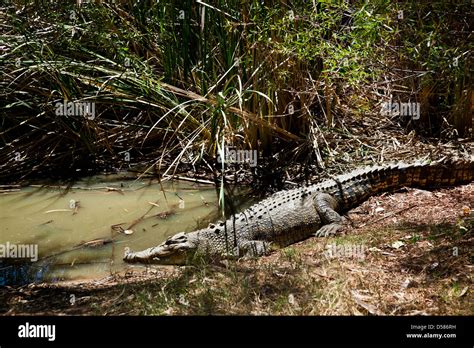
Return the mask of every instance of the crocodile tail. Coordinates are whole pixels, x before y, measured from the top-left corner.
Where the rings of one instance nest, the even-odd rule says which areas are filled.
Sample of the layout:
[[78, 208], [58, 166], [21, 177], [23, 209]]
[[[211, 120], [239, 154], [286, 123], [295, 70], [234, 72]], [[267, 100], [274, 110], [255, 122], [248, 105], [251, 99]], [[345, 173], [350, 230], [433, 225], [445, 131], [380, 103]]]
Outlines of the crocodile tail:
[[411, 164], [401, 164], [393, 166], [389, 166], [386, 177], [384, 179], [386, 186], [389, 190], [398, 189], [404, 187], [433, 188], [449, 186], [454, 186], [469, 183], [474, 180], [474, 161], [468, 160], [448, 159], [432, 162], [422, 162]]
[[466, 184], [474, 181], [474, 158], [469, 159], [444, 159], [439, 161], [431, 162], [400, 163], [391, 165], [371, 167], [364, 170], [357, 170], [347, 175], [335, 179], [339, 184], [334, 194], [339, 197], [344, 209], [349, 209], [361, 203], [371, 196], [383, 192], [393, 192], [405, 187], [430, 188], [434, 188]]

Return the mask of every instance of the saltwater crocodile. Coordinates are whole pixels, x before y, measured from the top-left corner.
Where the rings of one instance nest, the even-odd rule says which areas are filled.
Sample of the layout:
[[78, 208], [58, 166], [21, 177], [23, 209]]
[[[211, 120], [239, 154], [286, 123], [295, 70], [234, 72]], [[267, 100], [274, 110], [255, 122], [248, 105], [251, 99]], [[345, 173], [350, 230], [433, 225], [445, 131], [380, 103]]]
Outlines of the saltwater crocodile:
[[474, 157], [464, 160], [452, 159], [430, 162], [401, 163], [390, 165], [368, 167], [309, 186], [278, 192], [223, 222], [219, 221], [205, 228], [188, 233], [181, 232], [169, 238], [160, 245], [138, 252], [131, 252], [127, 247], [124, 258], [125, 262], [135, 262], [165, 264], [186, 264], [196, 255], [216, 255], [220, 257], [250, 257], [263, 255], [269, 252], [274, 245], [283, 247], [315, 235], [319, 237], [329, 236], [337, 232], [343, 225], [345, 219], [341, 214], [357, 206], [371, 196], [384, 192], [392, 192], [404, 187], [432, 188], [470, 183], [474, 180]]

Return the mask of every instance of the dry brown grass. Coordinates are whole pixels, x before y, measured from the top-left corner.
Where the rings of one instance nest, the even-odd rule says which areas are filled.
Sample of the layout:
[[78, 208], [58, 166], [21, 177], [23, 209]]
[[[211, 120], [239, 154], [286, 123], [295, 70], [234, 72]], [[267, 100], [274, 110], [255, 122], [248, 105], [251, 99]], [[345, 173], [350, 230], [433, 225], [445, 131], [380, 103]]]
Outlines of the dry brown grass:
[[[41, 314], [89, 314], [112, 315], [129, 314], [152, 315], [204, 315], [208, 314], [263, 315], [473, 315], [472, 281], [474, 184], [456, 188], [431, 192], [417, 190], [373, 197], [349, 214], [352, 225], [340, 236], [327, 239], [312, 238], [256, 260], [224, 262], [220, 265], [199, 265], [185, 268], [163, 267], [148, 270], [147, 275], [136, 271], [125, 276], [110, 278], [104, 281], [79, 284], [61, 284], [13, 289], [4, 293], [5, 307], [0, 310], [8, 314], [30, 313]], [[324, 253], [328, 244], [366, 246], [365, 258], [340, 257], [330, 258]], [[75, 307], [69, 303], [71, 293], [77, 297]]]

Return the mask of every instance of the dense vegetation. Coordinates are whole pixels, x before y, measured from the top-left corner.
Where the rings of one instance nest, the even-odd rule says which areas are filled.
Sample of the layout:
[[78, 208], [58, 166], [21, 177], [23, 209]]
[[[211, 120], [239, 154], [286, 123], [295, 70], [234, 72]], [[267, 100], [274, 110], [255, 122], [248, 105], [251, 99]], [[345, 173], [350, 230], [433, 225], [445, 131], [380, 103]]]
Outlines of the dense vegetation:
[[[472, 136], [470, 55], [469, 42], [472, 37], [469, 25], [471, 1], [396, 2], [385, 0], [357, 1], [251, 1], [219, 0], [208, 2], [186, 0], [152, 1], [95, 1], [79, 5], [76, 1], [18, 1], [2, 1], [0, 19], [1, 102], [0, 177], [3, 181], [43, 175], [82, 175], [104, 169], [113, 170], [139, 164], [162, 174], [168, 174], [184, 163], [210, 168], [221, 167], [215, 159], [224, 146], [258, 150], [262, 158], [272, 159], [275, 166], [283, 167], [298, 163], [309, 163], [320, 168], [330, 165], [383, 159], [384, 144], [375, 147], [369, 138], [385, 134], [388, 143], [393, 129], [405, 134], [414, 129], [416, 136], [437, 137], [446, 140]], [[419, 120], [396, 115], [380, 115], [381, 104], [390, 100], [421, 103], [421, 116]], [[82, 117], [74, 113], [58, 113], [58, 105], [70, 102], [95, 103], [95, 117]]]

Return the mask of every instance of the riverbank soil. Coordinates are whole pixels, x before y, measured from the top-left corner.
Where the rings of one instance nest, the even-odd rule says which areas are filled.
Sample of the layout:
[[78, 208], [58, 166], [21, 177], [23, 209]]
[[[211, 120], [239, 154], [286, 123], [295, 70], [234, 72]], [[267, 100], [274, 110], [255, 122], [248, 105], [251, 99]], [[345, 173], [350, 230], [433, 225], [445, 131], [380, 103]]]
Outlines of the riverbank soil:
[[4, 315], [192, 315], [224, 314], [281, 315], [472, 315], [472, 286], [474, 238], [474, 184], [454, 188], [431, 191], [408, 189], [392, 194], [385, 194], [373, 197], [348, 213], [350, 221], [340, 235], [328, 238], [311, 238], [254, 260], [224, 261], [219, 264], [206, 264], [183, 267], [131, 267], [126, 273], [92, 281], [32, 285], [14, 288], [8, 287], [1, 290], [0, 313]]

